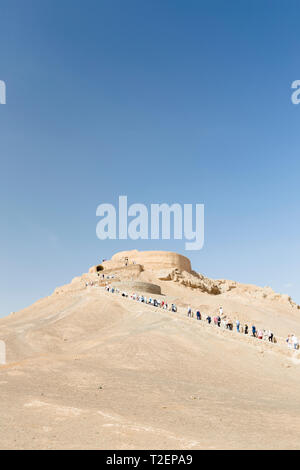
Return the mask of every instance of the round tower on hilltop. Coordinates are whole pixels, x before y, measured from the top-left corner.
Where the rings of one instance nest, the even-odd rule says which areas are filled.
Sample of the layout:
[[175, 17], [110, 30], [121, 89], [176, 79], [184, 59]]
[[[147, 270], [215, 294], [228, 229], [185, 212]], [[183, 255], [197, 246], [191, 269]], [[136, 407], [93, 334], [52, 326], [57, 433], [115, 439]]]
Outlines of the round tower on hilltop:
[[123, 268], [134, 265], [134, 264], [143, 266], [145, 270], [177, 269], [191, 273], [191, 264], [188, 258], [182, 255], [173, 252], [161, 251], [144, 251], [133, 250], [127, 251], [119, 252], [112, 256], [111, 260], [105, 261], [100, 265], [91, 268], [89, 272], [95, 272], [103, 270]]

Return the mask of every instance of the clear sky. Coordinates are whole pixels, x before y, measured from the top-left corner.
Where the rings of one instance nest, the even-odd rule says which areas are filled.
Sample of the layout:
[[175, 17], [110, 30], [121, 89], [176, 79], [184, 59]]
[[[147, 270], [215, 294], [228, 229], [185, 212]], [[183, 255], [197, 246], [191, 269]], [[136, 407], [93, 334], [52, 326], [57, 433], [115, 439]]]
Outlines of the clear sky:
[[[7, 105], [0, 105], [0, 196], [1, 218], [0, 245], [0, 316], [27, 306], [88, 269], [92, 265], [122, 249], [172, 250], [190, 256], [194, 269], [208, 276], [271, 286], [277, 291], [290, 294], [300, 304], [299, 235], [300, 106], [291, 104], [291, 83], [300, 78], [299, 25], [300, 1], [236, 0], [224, 1], [178, 0], [0, 0], [0, 78], [7, 84]], [[118, 195], [127, 195], [130, 203], [205, 203], [205, 245], [202, 251], [184, 252], [184, 241], [101, 241], [96, 238], [96, 208], [101, 202], [117, 203]]]

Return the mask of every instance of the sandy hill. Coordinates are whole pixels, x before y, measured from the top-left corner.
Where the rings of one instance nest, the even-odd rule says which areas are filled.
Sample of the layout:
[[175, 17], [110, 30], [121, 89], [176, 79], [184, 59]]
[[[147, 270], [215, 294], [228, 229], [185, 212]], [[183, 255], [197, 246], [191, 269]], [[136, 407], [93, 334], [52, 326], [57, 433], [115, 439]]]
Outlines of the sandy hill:
[[[154, 448], [165, 449], [270, 448], [299, 448], [300, 414], [300, 357], [297, 351], [288, 351], [284, 339], [289, 332], [300, 336], [299, 307], [289, 298], [275, 293], [269, 288], [260, 288], [223, 280], [211, 280], [193, 271], [188, 258], [172, 253], [134, 251], [119, 253], [111, 259], [91, 268], [89, 272], [74, 279], [70, 284], [57, 288], [53, 294], [29, 307], [0, 321], [1, 339], [5, 340], [7, 348], [7, 364], [0, 367], [1, 400], [0, 404], [1, 426], [0, 430], [1, 448], [99, 448], [114, 449]], [[226, 316], [264, 328], [271, 328], [278, 341], [274, 345], [248, 336], [224, 330], [187, 316], [186, 309], [189, 305], [205, 314], [215, 314], [221, 304]], [[137, 292], [178, 304], [178, 313], [174, 313], [107, 292], [104, 287], [106, 283], [131, 293]]]

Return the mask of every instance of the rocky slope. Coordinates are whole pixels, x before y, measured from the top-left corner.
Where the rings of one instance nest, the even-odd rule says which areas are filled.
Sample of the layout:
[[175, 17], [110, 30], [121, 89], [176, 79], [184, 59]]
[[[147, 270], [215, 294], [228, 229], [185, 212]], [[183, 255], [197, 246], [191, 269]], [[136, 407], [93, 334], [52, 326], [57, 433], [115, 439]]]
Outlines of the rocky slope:
[[[135, 264], [112, 271], [87, 273], [31, 306], [0, 321], [1, 339], [5, 340], [7, 348], [7, 365], [0, 367], [1, 402], [0, 447], [4, 449], [70, 448], [77, 449], [97, 448], [108, 449], [213, 449], [278, 448], [299, 449], [300, 413], [300, 397], [299, 352], [287, 350], [284, 340], [287, 334], [293, 332], [300, 336], [299, 311], [290, 301], [283, 301], [271, 292], [265, 297], [259, 288], [223, 281], [212, 281], [192, 272], [188, 273], [174, 267], [151, 269]], [[226, 315], [273, 329], [279, 340], [277, 344], [271, 344], [234, 332], [223, 330], [186, 316], [186, 305], [201, 309], [202, 314], [217, 312], [221, 304]], [[160, 298], [179, 305], [176, 314], [105, 291], [103, 284], [123, 281], [127, 283], [151, 283], [161, 288]]]

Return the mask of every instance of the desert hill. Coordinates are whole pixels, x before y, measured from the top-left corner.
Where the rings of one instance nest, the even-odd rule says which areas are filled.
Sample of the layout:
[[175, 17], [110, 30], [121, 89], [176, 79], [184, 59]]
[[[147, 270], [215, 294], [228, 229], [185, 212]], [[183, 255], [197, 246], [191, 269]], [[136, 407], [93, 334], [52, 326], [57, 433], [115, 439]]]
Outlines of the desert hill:
[[[118, 253], [112, 259], [93, 266], [89, 272], [73, 279], [70, 284], [57, 288], [52, 295], [0, 321], [0, 338], [7, 343], [7, 364], [0, 367], [1, 400], [0, 405], [1, 424], [0, 435], [1, 448], [100, 448], [113, 449], [156, 448], [160, 449], [243, 448], [299, 448], [300, 415], [299, 376], [300, 359], [298, 351], [288, 351], [284, 340], [289, 332], [300, 336], [299, 309], [290, 298], [275, 293], [269, 288], [243, 285], [233, 281], [211, 280], [193, 271], [188, 259], [174, 253], [133, 251]], [[222, 304], [225, 316], [272, 330], [278, 341], [274, 345], [233, 331], [223, 330], [186, 315], [188, 305], [204, 314], [215, 314]], [[107, 283], [121, 291], [134, 292], [176, 303], [177, 313], [157, 308], [104, 290]]]

